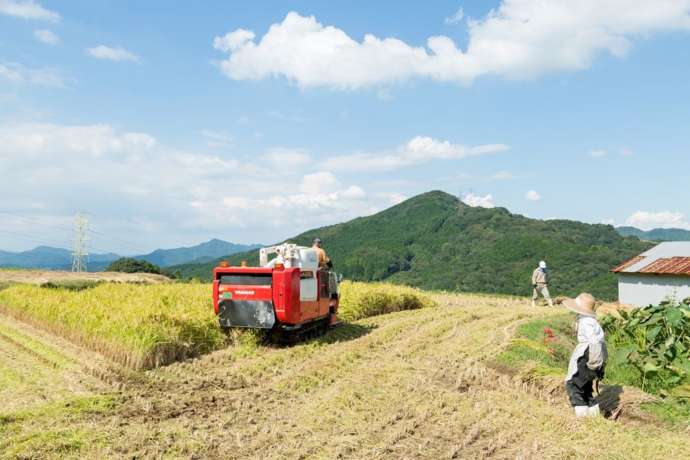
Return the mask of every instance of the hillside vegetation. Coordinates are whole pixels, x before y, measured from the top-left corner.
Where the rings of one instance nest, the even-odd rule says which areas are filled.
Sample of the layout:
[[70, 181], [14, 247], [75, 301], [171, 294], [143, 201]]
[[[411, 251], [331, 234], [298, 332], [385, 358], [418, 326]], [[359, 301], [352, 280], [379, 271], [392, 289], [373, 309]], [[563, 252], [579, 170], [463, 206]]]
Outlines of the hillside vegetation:
[[[451, 195], [437, 190], [417, 196], [377, 214], [334, 225], [311, 230], [288, 240], [308, 246], [314, 237], [321, 237], [336, 270], [353, 280], [366, 281], [389, 281], [429, 289], [434, 289], [526, 295], [531, 293], [530, 276], [539, 259], [547, 260], [551, 270], [553, 295], [575, 295], [581, 291], [589, 291], [601, 298], [612, 299], [617, 297], [615, 276], [608, 271], [621, 262], [651, 247], [651, 243], [621, 236], [610, 225], [596, 225], [564, 220], [541, 221], [513, 214], [503, 208], [491, 209], [467, 206]], [[209, 279], [214, 263], [176, 266], [183, 276]], [[258, 262], [258, 251], [232, 255], [229, 259], [233, 264], [245, 259]]]

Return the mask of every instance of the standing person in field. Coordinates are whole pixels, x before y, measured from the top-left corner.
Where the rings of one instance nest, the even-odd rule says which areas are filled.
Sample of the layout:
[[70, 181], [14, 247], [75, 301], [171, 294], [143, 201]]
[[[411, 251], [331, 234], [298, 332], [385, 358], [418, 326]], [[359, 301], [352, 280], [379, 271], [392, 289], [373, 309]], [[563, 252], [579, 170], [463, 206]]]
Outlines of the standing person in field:
[[322, 241], [320, 238], [316, 238], [313, 240], [313, 244], [312, 248], [317, 252], [318, 258], [318, 264], [319, 268], [329, 267], [330, 261], [325, 251], [322, 247]]
[[547, 301], [549, 306], [553, 307], [553, 303], [548, 288], [549, 276], [547, 272], [547, 267], [545, 261], [542, 260], [534, 271], [532, 275], [533, 296], [532, 297], [532, 307], [536, 306], [536, 302], [540, 293]]
[[607, 350], [604, 333], [596, 318], [595, 311], [595, 299], [591, 294], [582, 293], [575, 298], [563, 301], [564, 306], [577, 314], [576, 326], [577, 344], [571, 356], [566, 377], [566, 388], [570, 402], [574, 409], [576, 417], [597, 416], [600, 412], [598, 403], [594, 395], [595, 386], [598, 394], [598, 385], [593, 382], [603, 379], [607, 356]]

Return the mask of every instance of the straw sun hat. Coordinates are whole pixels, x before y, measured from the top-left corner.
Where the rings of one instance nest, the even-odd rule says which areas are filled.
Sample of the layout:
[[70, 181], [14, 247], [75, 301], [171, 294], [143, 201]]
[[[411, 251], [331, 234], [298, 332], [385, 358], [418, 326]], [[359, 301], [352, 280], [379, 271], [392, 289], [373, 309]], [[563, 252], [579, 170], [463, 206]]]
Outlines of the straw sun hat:
[[579, 314], [591, 316], [595, 316], [595, 310], [596, 300], [591, 294], [587, 293], [581, 293], [574, 299], [569, 298], [564, 300], [562, 303], [565, 307], [574, 312]]

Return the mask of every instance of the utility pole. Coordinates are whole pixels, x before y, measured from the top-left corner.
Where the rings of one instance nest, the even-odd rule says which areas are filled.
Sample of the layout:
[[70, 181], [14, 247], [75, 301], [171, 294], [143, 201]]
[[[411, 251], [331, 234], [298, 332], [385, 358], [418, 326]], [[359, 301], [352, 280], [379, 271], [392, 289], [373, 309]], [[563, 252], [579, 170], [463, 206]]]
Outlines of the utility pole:
[[76, 214], [74, 223], [73, 254], [72, 272], [87, 272], [88, 240], [88, 219], [81, 214]]

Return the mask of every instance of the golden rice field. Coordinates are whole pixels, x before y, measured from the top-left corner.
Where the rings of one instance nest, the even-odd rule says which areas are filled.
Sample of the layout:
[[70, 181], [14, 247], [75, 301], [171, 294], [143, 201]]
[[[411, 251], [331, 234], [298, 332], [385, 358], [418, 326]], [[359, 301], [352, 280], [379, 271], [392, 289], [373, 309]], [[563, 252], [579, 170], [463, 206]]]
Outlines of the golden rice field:
[[0, 291], [0, 308], [15, 318], [34, 324], [101, 353], [118, 362], [132, 368], [148, 368], [207, 352], [222, 347], [226, 339], [217, 326], [212, 309], [209, 285], [200, 283], [145, 285], [119, 284], [107, 283], [79, 291], [45, 288], [29, 285], [15, 285]]
[[[212, 307], [210, 284], [196, 283], [144, 285], [105, 283], [91, 288], [76, 291], [68, 289], [42, 287], [30, 285], [16, 285], [0, 290], [0, 309], [16, 318], [39, 326], [104, 355], [130, 368], [150, 368], [223, 348], [228, 339], [219, 328]], [[417, 289], [381, 283], [372, 284], [344, 282], [342, 286], [342, 300], [340, 318], [349, 321], [389, 312], [420, 308], [435, 305], [430, 298]]]
[[346, 281], [340, 284], [340, 293], [341, 297], [339, 313], [340, 318], [347, 321], [351, 321], [382, 314], [406, 310], [411, 310], [435, 306], [436, 302], [420, 289], [387, 283], [367, 283]]

